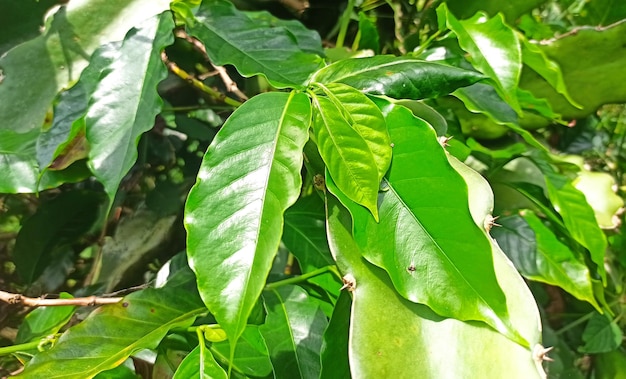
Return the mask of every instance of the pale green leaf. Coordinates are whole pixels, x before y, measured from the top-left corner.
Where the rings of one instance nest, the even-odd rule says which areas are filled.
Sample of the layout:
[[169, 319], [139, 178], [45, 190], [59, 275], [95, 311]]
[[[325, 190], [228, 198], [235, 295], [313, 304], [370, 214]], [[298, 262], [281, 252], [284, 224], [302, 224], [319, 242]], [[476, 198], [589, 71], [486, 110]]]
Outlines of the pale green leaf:
[[311, 116], [310, 101], [306, 95], [294, 93], [264, 93], [251, 99], [233, 113], [216, 136], [206, 153], [195, 184], [188, 197], [185, 212], [185, 224], [188, 232], [187, 245], [190, 265], [196, 273], [202, 298], [228, 336], [232, 347], [245, 328], [249, 316], [264, 286], [279, 244], [283, 228], [283, 213], [299, 196], [301, 184], [302, 150], [308, 138], [308, 130]]
[[[350, 368], [353, 378], [415, 378], [434, 379], [485, 378], [538, 379], [544, 377], [542, 368], [532, 359], [531, 351], [512, 341], [483, 324], [442, 318], [424, 305], [412, 303], [400, 297], [385, 272], [361, 258], [360, 250], [352, 238], [350, 230], [350, 215], [337, 200], [329, 196], [327, 200], [329, 241], [341, 270], [355, 279], [350, 325], [349, 354]], [[539, 336], [539, 326], [534, 315], [536, 311], [532, 297], [521, 280], [516, 279], [512, 281], [505, 280], [508, 306], [532, 312], [519, 318], [525, 322], [534, 324], [535, 336]], [[510, 277], [512, 268], [508, 262], [497, 259], [496, 267], [503, 278]], [[530, 343], [540, 343], [535, 337]], [[381, 343], [381, 341], [393, 341], [393, 343]], [[488, 364], [483, 360], [490, 356]]]
[[604, 353], [616, 350], [622, 343], [623, 339], [623, 335], [622, 331], [615, 321], [610, 319], [608, 315], [603, 315], [598, 313], [594, 313], [593, 317], [589, 320], [582, 335], [582, 337], [584, 344], [580, 349], [580, 351], [591, 354]]

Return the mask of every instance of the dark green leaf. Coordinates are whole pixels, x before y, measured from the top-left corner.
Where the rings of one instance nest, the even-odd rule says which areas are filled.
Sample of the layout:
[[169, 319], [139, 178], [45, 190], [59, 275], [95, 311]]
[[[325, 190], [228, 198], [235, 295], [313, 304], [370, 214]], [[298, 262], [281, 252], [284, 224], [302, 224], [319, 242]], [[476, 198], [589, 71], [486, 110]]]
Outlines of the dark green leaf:
[[342, 291], [335, 305], [329, 324], [324, 333], [321, 354], [321, 368], [320, 379], [339, 379], [350, 378], [349, 353], [349, 337], [350, 323], [351, 297], [348, 291]]
[[94, 311], [87, 319], [65, 332], [52, 349], [37, 354], [27, 365], [23, 373], [16, 377], [29, 378], [41, 378], [88, 379], [103, 371], [116, 367], [130, 355], [144, 349], [154, 349], [169, 330], [175, 327], [189, 327], [200, 313], [205, 313], [206, 309], [195, 290], [193, 276], [189, 270], [185, 270], [172, 279], [165, 287], [157, 289], [148, 289], [136, 292], [126, 297], [117, 304], [103, 306]]
[[303, 272], [308, 272], [329, 265], [334, 264], [328, 245], [326, 237], [324, 209], [323, 201], [315, 194], [300, 199], [285, 212], [285, 221], [282, 240], [291, 253], [295, 255]]
[[234, 112], [216, 136], [206, 153], [196, 183], [187, 200], [185, 222], [188, 233], [187, 245], [190, 265], [196, 273], [201, 296], [228, 336], [232, 347], [245, 328], [248, 317], [262, 290], [278, 248], [283, 227], [283, 213], [299, 196], [301, 184], [302, 150], [308, 138], [308, 131], [311, 115], [310, 102], [306, 94], [267, 93], [252, 98]]
[[604, 353], [615, 350], [622, 344], [623, 334], [620, 328], [615, 321], [611, 320], [609, 316], [595, 313], [588, 323], [582, 335], [582, 338], [585, 344], [579, 349], [583, 352], [591, 354]]
[[470, 85], [485, 78], [482, 74], [476, 72], [445, 65], [405, 57], [383, 56], [344, 59], [325, 67], [317, 72], [310, 81], [327, 84], [328, 83], [341, 83], [349, 85], [365, 93], [379, 95], [384, 95], [399, 99], [420, 99], [436, 97], [450, 93], [458, 88]]
[[93, 226], [100, 216], [98, 210], [104, 201], [102, 193], [84, 191], [70, 191], [62, 194], [50, 201], [42, 204], [34, 215], [25, 221], [17, 237], [13, 254], [13, 260], [20, 277], [27, 283], [31, 283], [38, 278], [47, 266], [57, 258], [56, 254], [61, 252], [68, 245], [76, 241]]
[[[218, 364], [208, 348], [201, 349], [199, 345], [189, 353], [181, 363], [172, 379], [187, 379], [191, 378], [210, 379], [227, 379], [227, 375], [223, 368]], [[199, 342], [204, 344], [204, 341]]]
[[187, 20], [187, 25], [191, 34], [203, 42], [213, 63], [220, 65], [233, 64], [243, 76], [264, 75], [277, 88], [301, 87], [311, 74], [320, 67], [322, 60], [319, 56], [311, 52], [321, 53], [321, 43], [314, 32], [306, 30], [300, 23], [281, 21], [266, 13], [248, 15], [235, 9], [232, 3], [224, 0], [203, 1], [194, 20]]
[[167, 76], [167, 70], [161, 60], [161, 50], [174, 41], [172, 30], [174, 26], [171, 13], [166, 12], [147, 21], [139, 29], [133, 29], [128, 33], [119, 50], [119, 58], [114, 60], [106, 69], [107, 74], [100, 81], [92, 96], [87, 114], [85, 118], [87, 140], [90, 146], [89, 164], [94, 174], [104, 186], [112, 202], [120, 182], [135, 162], [137, 157], [136, 147], [140, 136], [154, 126], [154, 118], [160, 111], [162, 102], [156, 88], [159, 82]]
[[311, 379], [318, 378], [320, 371], [320, 352], [322, 344], [322, 335], [328, 323], [326, 317], [320, 308], [310, 300], [307, 294], [302, 288], [295, 286], [283, 286], [273, 290], [269, 290], [264, 293], [265, 305], [268, 313], [265, 324], [259, 328], [268, 346], [274, 369], [274, 374], [277, 379], [290, 379], [294, 378]]
[[369, 17], [363, 12], [359, 12], [359, 31], [358, 50], [370, 49], [375, 53], [379, 53], [380, 49], [380, 44], [378, 31], [376, 27], [376, 20]]

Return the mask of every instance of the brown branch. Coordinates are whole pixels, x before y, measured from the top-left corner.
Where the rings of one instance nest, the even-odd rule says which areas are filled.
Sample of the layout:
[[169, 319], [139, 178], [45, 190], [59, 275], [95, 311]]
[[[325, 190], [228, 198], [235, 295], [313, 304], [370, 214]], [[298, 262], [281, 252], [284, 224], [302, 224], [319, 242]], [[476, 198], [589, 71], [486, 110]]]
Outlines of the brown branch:
[[228, 92], [235, 94], [240, 100], [245, 101], [249, 98], [239, 89], [237, 85], [230, 77], [223, 66], [214, 65], [210, 60], [207, 53], [204, 45], [198, 40], [190, 36], [183, 30], [177, 30], [175, 34], [178, 37], [184, 39], [188, 42], [199, 52], [203, 55], [207, 62], [209, 62], [223, 81]]
[[208, 94], [208, 95], [217, 100], [225, 103], [234, 107], [238, 107], [242, 105], [242, 103], [229, 97], [222, 93], [207, 86], [201, 81], [197, 79], [185, 71], [180, 68], [176, 63], [170, 61], [167, 56], [165, 52], [162, 52], [161, 55], [162, 60], [169, 70], [177, 76], [186, 81], [201, 91]]
[[31, 307], [48, 306], [65, 306], [69, 305], [78, 306], [90, 306], [119, 303], [123, 298], [119, 297], [114, 297], [106, 298], [93, 296], [87, 297], [67, 299], [54, 299], [34, 298], [26, 297], [20, 294], [16, 294], [3, 291], [0, 291], [0, 300], [10, 304], [17, 304]]

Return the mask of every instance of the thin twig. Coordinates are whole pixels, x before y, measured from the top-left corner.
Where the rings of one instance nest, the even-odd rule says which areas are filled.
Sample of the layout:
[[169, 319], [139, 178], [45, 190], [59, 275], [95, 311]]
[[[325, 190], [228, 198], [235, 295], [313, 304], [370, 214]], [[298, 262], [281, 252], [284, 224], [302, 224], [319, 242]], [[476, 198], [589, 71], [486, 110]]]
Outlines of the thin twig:
[[234, 107], [238, 107], [242, 105], [242, 103], [238, 101], [226, 96], [226, 95], [207, 86], [202, 82], [183, 70], [175, 63], [170, 61], [167, 56], [165, 52], [162, 52], [161, 55], [162, 60], [169, 70], [177, 76], [186, 81], [192, 85], [196, 88], [212, 97], [217, 100], [225, 103]]
[[183, 30], [177, 30], [175, 34], [177, 37], [185, 39], [188, 42], [199, 52], [202, 54], [206, 61], [210, 63], [210, 64], [219, 75], [222, 80], [223, 81], [228, 92], [235, 94], [240, 100], [245, 101], [249, 98], [240, 90], [235, 82], [231, 79], [226, 70], [223, 66], [219, 66], [212, 63], [209, 58], [204, 45], [200, 41], [195, 38], [190, 36]]
[[78, 306], [89, 306], [109, 304], [113, 304], [117, 303], [123, 299], [122, 297], [108, 297], [106, 298], [93, 296], [87, 297], [67, 299], [54, 299], [34, 298], [26, 297], [20, 294], [16, 294], [3, 291], [0, 291], [0, 300], [10, 304], [18, 304], [31, 307], [48, 306], [65, 306], [69, 305]]

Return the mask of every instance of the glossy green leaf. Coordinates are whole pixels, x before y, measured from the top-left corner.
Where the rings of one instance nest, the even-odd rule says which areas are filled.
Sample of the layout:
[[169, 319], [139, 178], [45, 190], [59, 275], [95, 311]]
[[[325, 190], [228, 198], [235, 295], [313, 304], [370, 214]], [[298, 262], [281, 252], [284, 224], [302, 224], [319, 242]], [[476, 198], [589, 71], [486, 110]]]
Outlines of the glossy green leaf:
[[[58, 91], [77, 79], [95, 48], [106, 43], [122, 39], [129, 29], [156, 14], [168, 9], [170, 0], [113, 0], [104, 2], [99, 0], [87, 0], [68, 3], [53, 10], [45, 22], [45, 30], [36, 32], [34, 38], [16, 46], [0, 58], [3, 79], [0, 88], [0, 128], [12, 129], [22, 133], [40, 128], [53, 99]], [[22, 21], [23, 14], [18, 19]], [[37, 20], [38, 27], [41, 20]]]
[[164, 288], [142, 290], [129, 295], [117, 304], [102, 306], [91, 313], [89, 317], [79, 324], [72, 327], [62, 335], [52, 349], [36, 354], [27, 365], [23, 373], [16, 377], [27, 378], [41, 378], [88, 379], [93, 377], [98, 373], [116, 367], [132, 354], [144, 349], [154, 349], [169, 330], [175, 327], [189, 327], [198, 315], [207, 311], [194, 288], [193, 276], [189, 270], [181, 271]]
[[112, 202], [120, 182], [136, 161], [137, 155], [136, 147], [141, 135], [152, 128], [155, 116], [160, 112], [162, 102], [156, 88], [159, 82], [167, 76], [167, 70], [161, 59], [161, 51], [174, 41], [172, 31], [174, 24], [172, 16], [168, 11], [147, 21], [138, 28], [130, 31], [121, 45], [118, 57], [105, 69], [107, 73], [100, 81], [91, 98], [89, 109], [85, 118], [87, 140], [90, 146], [89, 165], [97, 179], [103, 184]]
[[190, 34], [202, 41], [212, 62], [219, 65], [233, 64], [241, 74], [246, 77], [262, 74], [277, 88], [301, 87], [311, 74], [320, 67], [322, 60], [316, 53], [321, 54], [321, 42], [315, 32], [309, 31], [302, 25], [294, 21], [288, 22], [279, 20], [266, 13], [249, 15], [237, 10], [232, 3], [224, 0], [203, 1], [193, 20], [188, 20], [187, 25]]
[[[74, 313], [76, 307], [72, 306], [47, 306], [37, 308], [28, 314], [20, 325], [16, 339], [16, 344], [24, 343], [37, 340], [46, 336], [57, 333], [70, 319]], [[64, 299], [74, 298], [69, 294], [64, 292], [60, 294], [59, 298]]]
[[392, 150], [391, 143], [387, 129], [386, 121], [378, 108], [369, 98], [350, 86], [339, 83], [331, 83], [327, 85], [319, 85], [337, 109], [341, 112], [341, 116], [348, 122], [350, 126], [358, 132], [365, 141], [373, 155], [378, 173], [377, 179], [380, 182], [389, 168], [391, 162]]
[[502, 13], [508, 22], [514, 22], [519, 16], [529, 12], [548, 0], [510, 0], [506, 2], [499, 0], [468, 1], [464, 0], [447, 0], [446, 3], [450, 10], [460, 19], [464, 19], [470, 17], [479, 11], [484, 11], [490, 15], [494, 15], [498, 13]]
[[282, 286], [276, 289], [269, 290], [264, 293], [265, 305], [267, 312], [266, 322], [260, 329], [268, 347], [274, 368], [274, 374], [277, 379], [284, 378], [289, 379], [296, 378], [311, 379], [318, 378], [321, 369], [320, 354], [322, 343], [322, 335], [328, 323], [325, 315], [316, 303], [311, 301], [306, 292], [298, 286]]
[[611, 320], [609, 316], [595, 313], [586, 326], [582, 336], [584, 344], [580, 349], [583, 352], [591, 354], [610, 352], [617, 349], [622, 343], [623, 339], [623, 335], [622, 331], [615, 321]]
[[308, 131], [311, 115], [310, 102], [306, 94], [292, 93], [266, 93], [252, 98], [234, 112], [216, 136], [206, 153], [195, 185], [189, 195], [186, 206], [185, 223], [188, 232], [187, 245], [190, 265], [197, 275], [199, 288], [202, 298], [230, 339], [232, 347], [245, 328], [249, 316], [264, 286], [279, 244], [283, 228], [283, 213], [299, 197], [301, 184], [302, 150], [308, 138]]
[[462, 49], [469, 53], [469, 59], [476, 68], [495, 82], [499, 93], [517, 113], [521, 113], [521, 109], [517, 99], [516, 93], [521, 74], [522, 64], [522, 56], [519, 38], [515, 31], [505, 23], [500, 13], [489, 19], [484, 13], [479, 12], [469, 19], [459, 21], [448, 9], [445, 3], [436, 8], [439, 22], [455, 33]]
[[[367, 260], [387, 271], [398, 292], [410, 301], [427, 305], [440, 315], [463, 320], [482, 320], [513, 339], [517, 338], [510, 325], [504, 297], [495, 277], [490, 243], [473, 221], [468, 207], [467, 188], [461, 176], [451, 167], [432, 127], [416, 117], [406, 108], [381, 101], [380, 105], [386, 118], [394, 145], [394, 159], [392, 167], [382, 185], [383, 191], [379, 194], [380, 224], [347, 199], [338, 198], [350, 209], [354, 219], [354, 238], [361, 247]], [[327, 185], [333, 194], [332, 183], [330, 179]], [[414, 144], [419, 140], [419, 148]]]
[[37, 159], [40, 169], [44, 169], [53, 163], [71, 144], [82, 133], [84, 138], [84, 117], [87, 113], [90, 97], [97, 87], [103, 70], [107, 67], [119, 56], [120, 42], [113, 42], [102, 46], [93, 53], [89, 64], [83, 71], [78, 82], [70, 89], [59, 94], [57, 102], [54, 108], [52, 124], [49, 128], [42, 131], [37, 140]]
[[132, 361], [128, 364], [128, 360], [123, 364], [118, 366], [110, 370], [104, 371], [95, 376], [95, 379], [142, 379], [134, 370], [134, 366], [132, 370], [128, 365], [132, 365]]
[[588, 204], [584, 194], [575, 188], [571, 181], [566, 177], [556, 172], [552, 166], [546, 161], [539, 157], [534, 157], [533, 162], [537, 165], [544, 175], [550, 200], [563, 219], [564, 224], [571, 235], [575, 240], [588, 249], [592, 260], [596, 265], [597, 272], [606, 286], [606, 271], [604, 265], [604, 260], [607, 243], [606, 237], [596, 221], [594, 212], [590, 205]]
[[101, 193], [86, 191], [68, 191], [45, 203], [41, 204], [35, 214], [25, 221], [18, 234], [13, 252], [13, 259], [17, 271], [24, 282], [31, 283], [39, 277], [42, 273], [63, 251], [69, 245], [75, 242], [94, 225], [100, 216], [98, 211], [104, 201]]
[[565, 97], [569, 103], [578, 108], [582, 108], [582, 106], [572, 98], [567, 90], [561, 69], [557, 63], [549, 59], [543, 50], [520, 35], [523, 63], [531, 68], [551, 85], [557, 92]]
[[[265, 377], [271, 374], [273, 369], [266, 344], [257, 325], [248, 325], [237, 342], [235, 350], [235, 357], [230, 363], [234, 371], [256, 377]], [[223, 341], [212, 344], [211, 349], [215, 357], [224, 362], [229, 361], [230, 346], [228, 341]]]
[[367, 141], [352, 125], [344, 116], [347, 110], [326, 97], [314, 96], [313, 101], [314, 111], [313, 118], [313, 126], [317, 145], [321, 156], [337, 186], [348, 198], [365, 207], [378, 219], [377, 200], [377, 195], [379, 184], [379, 171], [376, 158], [371, 150]]
[[291, 207], [285, 212], [284, 221], [284, 227], [282, 240], [285, 245], [297, 258], [303, 272], [308, 272], [325, 266], [334, 264], [328, 245], [326, 237], [325, 225], [324, 206], [323, 202], [318, 195], [314, 194], [300, 199]]
[[339, 379], [350, 378], [349, 353], [348, 351], [349, 345], [350, 314], [351, 310], [351, 294], [347, 291], [342, 291], [335, 305], [329, 324], [324, 333], [321, 354], [321, 368], [320, 379]]
[[[201, 349], [199, 345], [188, 354], [177, 369], [172, 379], [187, 379], [191, 378], [210, 379], [227, 379], [228, 376], [222, 367], [218, 364], [208, 348]], [[205, 343], [202, 340], [201, 343]]]
[[553, 231], [546, 227], [536, 215], [530, 211], [525, 211], [519, 216], [508, 216], [497, 221], [502, 227], [492, 229], [492, 234], [498, 241], [522, 275], [529, 279], [560, 287], [577, 298], [588, 302], [598, 309], [600, 308], [594, 297], [590, 274], [582, 256], [574, 252], [567, 246], [560, 241]]
[[[352, 238], [350, 230], [350, 215], [337, 200], [329, 196], [327, 201], [329, 242], [341, 270], [355, 279], [351, 317], [349, 357], [352, 378], [410, 378], [417, 377], [426, 379], [455, 378], [511, 378], [528, 379], [545, 377], [540, 366], [535, 363], [529, 350], [510, 340], [483, 324], [442, 318], [424, 305], [412, 303], [398, 296], [389, 278], [385, 272], [361, 258], [360, 250]], [[533, 298], [521, 280], [517, 278], [512, 281], [502, 280], [507, 286], [507, 305], [516, 311], [519, 322], [534, 327], [535, 339], [529, 339], [531, 343], [539, 343], [540, 334]], [[496, 259], [496, 267], [502, 278], [515, 278], [515, 272], [506, 259]], [[484, 357], [490, 357], [489, 365], [485, 363]], [[386, 344], [380, 341], [393, 341]]]
[[317, 71], [310, 81], [327, 84], [332, 83], [341, 83], [346, 84], [368, 94], [383, 95], [399, 99], [420, 99], [437, 97], [451, 93], [458, 88], [470, 85], [485, 78], [482, 74], [476, 72], [445, 65], [405, 57], [383, 56], [373, 56], [375, 57], [343, 59]]

